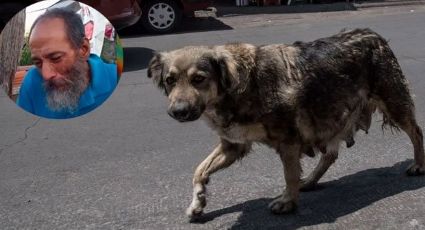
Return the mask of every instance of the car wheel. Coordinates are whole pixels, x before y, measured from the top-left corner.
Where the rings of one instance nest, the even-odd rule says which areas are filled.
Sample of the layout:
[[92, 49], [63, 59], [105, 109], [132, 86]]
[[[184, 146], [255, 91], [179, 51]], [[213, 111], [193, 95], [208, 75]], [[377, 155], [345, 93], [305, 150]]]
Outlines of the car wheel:
[[164, 33], [169, 32], [173, 30], [177, 27], [181, 20], [182, 16], [182, 11], [175, 1], [171, 0], [154, 0], [146, 3], [142, 10], [142, 24], [145, 28], [151, 32], [158, 33]]

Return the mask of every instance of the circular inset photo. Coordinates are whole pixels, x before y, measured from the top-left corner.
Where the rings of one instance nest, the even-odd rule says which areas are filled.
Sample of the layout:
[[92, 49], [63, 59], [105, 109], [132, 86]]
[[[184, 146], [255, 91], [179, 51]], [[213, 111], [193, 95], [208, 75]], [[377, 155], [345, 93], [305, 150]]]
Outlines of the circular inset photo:
[[51, 0], [39, 2], [29, 6], [14, 16], [6, 25], [0, 34], [0, 60], [3, 64], [1, 80], [8, 96], [20, 107], [26, 111], [43, 118], [63, 119], [77, 117], [85, 114], [100, 106], [112, 94], [118, 83], [123, 67], [123, 50], [118, 36], [112, 24], [99, 12], [86, 4], [75, 1], [66, 1]]

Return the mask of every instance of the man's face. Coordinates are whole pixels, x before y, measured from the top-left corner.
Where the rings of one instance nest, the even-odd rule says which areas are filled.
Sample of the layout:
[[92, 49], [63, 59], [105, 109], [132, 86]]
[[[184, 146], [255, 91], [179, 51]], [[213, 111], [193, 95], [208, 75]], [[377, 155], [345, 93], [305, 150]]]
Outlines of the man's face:
[[69, 39], [65, 30], [65, 26], [63, 19], [57, 18], [43, 20], [37, 23], [33, 29], [29, 41], [32, 60], [42, 75], [48, 98], [47, 97], [48, 106], [55, 110], [59, 110], [66, 109], [71, 110], [75, 109], [78, 104], [80, 96], [88, 84], [88, 67], [87, 60], [89, 53], [85, 44], [80, 48], [73, 47]]

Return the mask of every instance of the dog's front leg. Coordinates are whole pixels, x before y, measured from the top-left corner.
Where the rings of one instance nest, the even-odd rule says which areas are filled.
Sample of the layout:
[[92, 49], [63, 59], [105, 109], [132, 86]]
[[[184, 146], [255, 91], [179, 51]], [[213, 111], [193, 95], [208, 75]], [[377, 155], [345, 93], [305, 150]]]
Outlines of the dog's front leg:
[[219, 170], [228, 167], [238, 159], [243, 157], [250, 151], [251, 147], [251, 143], [241, 144], [231, 143], [225, 140], [226, 139], [221, 139], [221, 142], [205, 160], [196, 168], [193, 179], [193, 199], [189, 207], [186, 211], [186, 214], [192, 219], [202, 215], [203, 209], [206, 205], [206, 188], [205, 186], [208, 182], [210, 175]]
[[289, 145], [284, 144], [279, 147], [278, 152], [280, 156], [283, 163], [284, 169], [284, 175], [286, 184], [286, 188], [281, 196], [272, 201], [269, 205], [269, 207], [273, 213], [278, 214], [288, 213], [296, 210], [298, 201], [299, 194], [300, 178], [301, 173], [300, 156], [301, 152], [300, 146], [295, 144]]

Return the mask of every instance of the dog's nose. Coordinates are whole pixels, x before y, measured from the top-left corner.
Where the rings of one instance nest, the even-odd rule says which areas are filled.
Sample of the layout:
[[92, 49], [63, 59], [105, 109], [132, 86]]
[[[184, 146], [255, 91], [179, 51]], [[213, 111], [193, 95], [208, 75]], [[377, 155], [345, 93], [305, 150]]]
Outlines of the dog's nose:
[[177, 102], [173, 104], [173, 105], [169, 110], [169, 114], [176, 119], [180, 121], [184, 121], [188, 119], [190, 115], [190, 106], [188, 102]]

